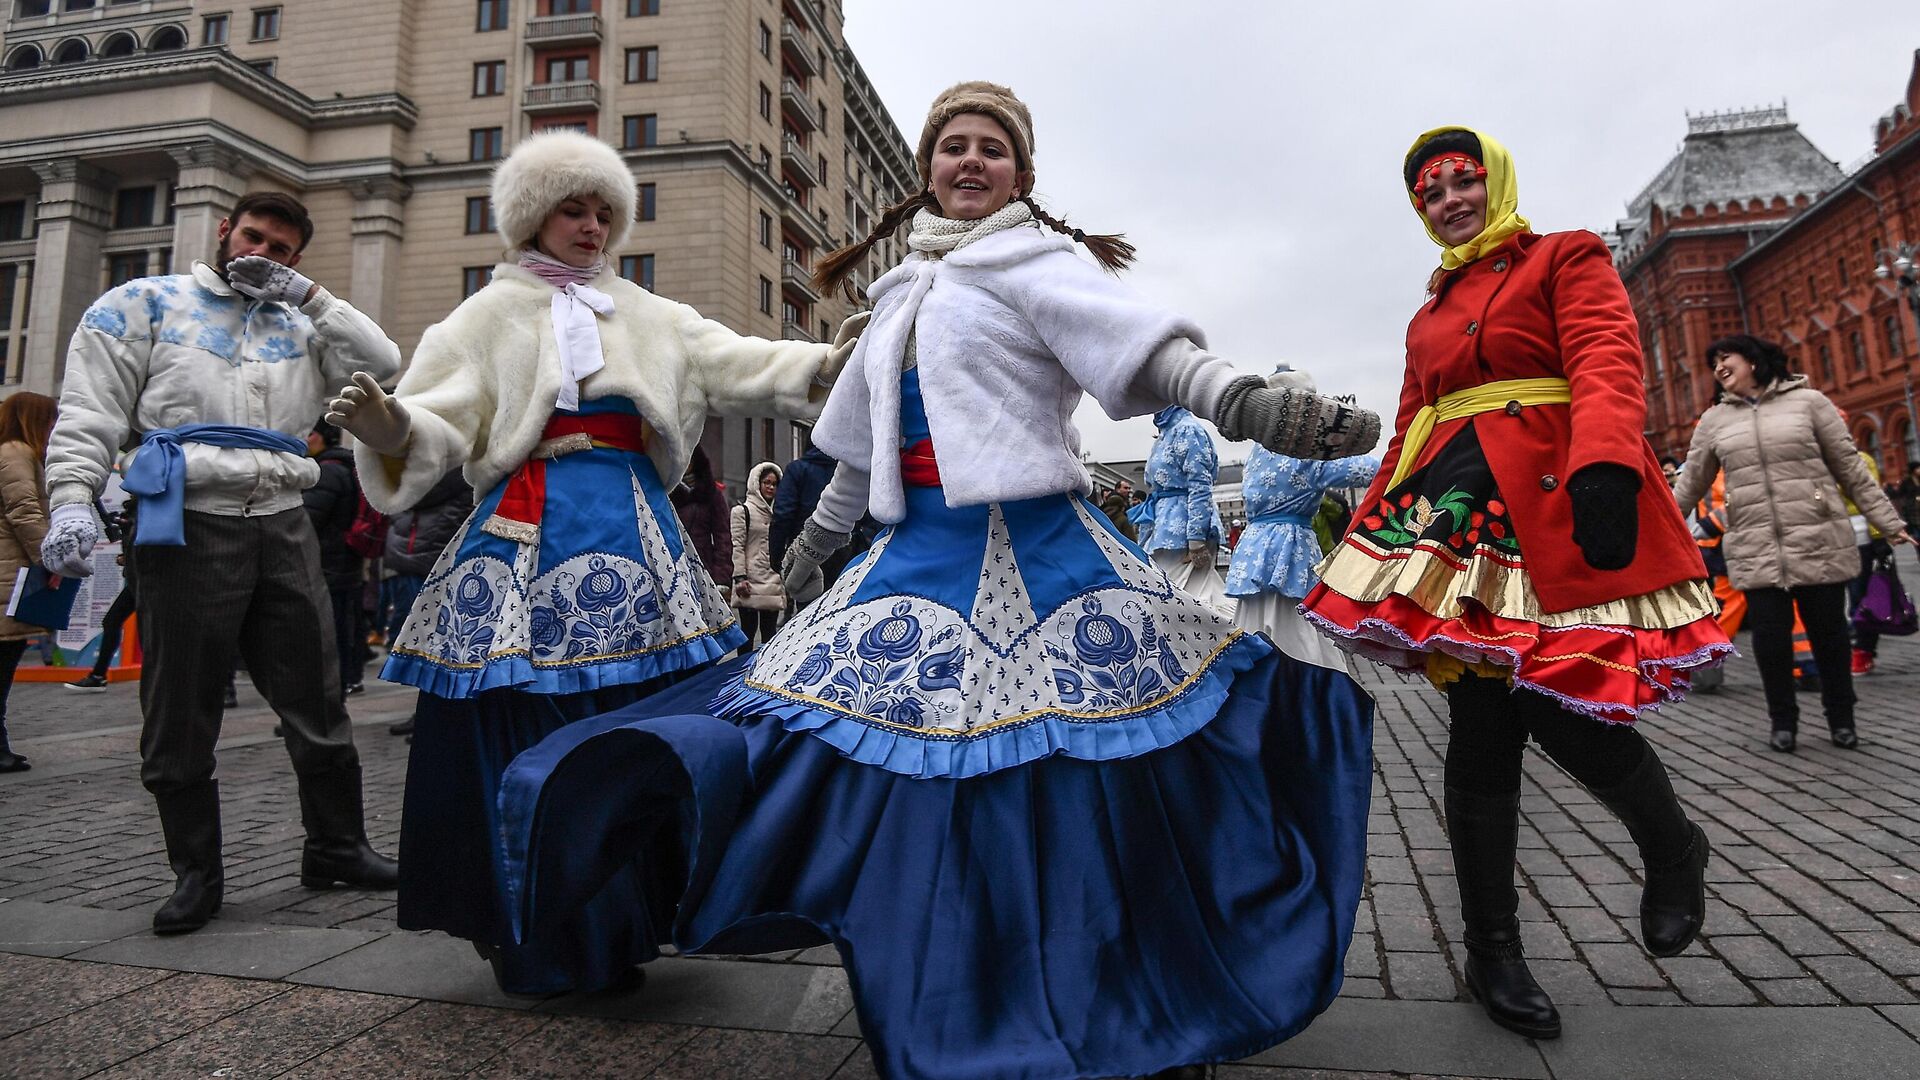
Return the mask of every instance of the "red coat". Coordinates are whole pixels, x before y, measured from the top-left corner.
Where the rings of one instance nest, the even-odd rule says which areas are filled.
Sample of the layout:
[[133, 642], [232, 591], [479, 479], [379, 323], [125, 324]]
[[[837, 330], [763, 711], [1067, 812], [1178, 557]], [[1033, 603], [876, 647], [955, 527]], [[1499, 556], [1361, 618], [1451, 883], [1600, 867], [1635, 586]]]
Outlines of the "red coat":
[[[1408, 326], [1406, 375], [1393, 436], [1380, 473], [1362, 506], [1377, 502], [1398, 463], [1404, 434], [1418, 408], [1448, 393], [1493, 381], [1560, 376], [1571, 383], [1572, 405], [1500, 410], [1438, 425], [1415, 465], [1425, 464], [1465, 423], [1473, 423], [1511, 517], [1536, 593], [1549, 613], [1595, 605], [1706, 577], [1704, 566], [1644, 435], [1645, 408], [1639, 331], [1624, 287], [1603, 241], [1590, 231], [1518, 235], [1496, 251], [1445, 275], [1435, 296], [1420, 308]], [[1567, 480], [1586, 466], [1603, 462], [1624, 465], [1640, 473], [1638, 546], [1632, 563], [1619, 571], [1600, 571], [1588, 566], [1574, 540]]]

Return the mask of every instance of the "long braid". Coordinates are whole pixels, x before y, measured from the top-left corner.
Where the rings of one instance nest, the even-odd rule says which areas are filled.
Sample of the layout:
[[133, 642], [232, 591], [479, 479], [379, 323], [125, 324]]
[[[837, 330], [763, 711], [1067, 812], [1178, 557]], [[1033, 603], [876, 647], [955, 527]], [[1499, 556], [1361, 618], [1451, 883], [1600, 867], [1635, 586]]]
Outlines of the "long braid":
[[1066, 222], [1047, 213], [1029, 196], [1023, 196], [1020, 201], [1026, 204], [1037, 220], [1058, 232], [1069, 236], [1086, 246], [1104, 268], [1116, 274], [1132, 264], [1136, 257], [1136, 248], [1124, 239], [1124, 234], [1089, 234], [1071, 226]]
[[928, 208], [938, 213], [938, 204], [931, 192], [923, 190], [886, 209], [869, 235], [862, 241], [837, 249], [820, 260], [816, 267], [814, 281], [821, 290], [830, 293], [859, 266], [878, 242], [894, 234], [912, 213], [922, 208]]

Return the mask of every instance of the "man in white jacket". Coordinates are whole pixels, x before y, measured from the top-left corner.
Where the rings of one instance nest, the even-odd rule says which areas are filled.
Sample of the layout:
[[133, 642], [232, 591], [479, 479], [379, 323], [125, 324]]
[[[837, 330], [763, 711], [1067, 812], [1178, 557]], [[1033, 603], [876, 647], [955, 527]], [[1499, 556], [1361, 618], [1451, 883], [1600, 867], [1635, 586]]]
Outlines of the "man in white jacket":
[[294, 269], [314, 229], [304, 205], [281, 193], [245, 196], [219, 228], [220, 246], [213, 265], [195, 262], [191, 273], [138, 279], [108, 291], [86, 312], [71, 342], [58, 420], [46, 457], [51, 521], [40, 557], [50, 571], [84, 577], [101, 531], [92, 504], [122, 446], [141, 443], [124, 483], [139, 499], [140, 521], [130, 552], [141, 581], [137, 610], [142, 650], [142, 780], [158, 804], [176, 891], [153, 917], [156, 933], [178, 933], [199, 929], [220, 908], [223, 882], [218, 789], [213, 778], [224, 688], [237, 643], [255, 683], [281, 719], [296, 775], [307, 838], [301, 866], [302, 885], [394, 888], [397, 865], [372, 851], [363, 831], [360, 766], [344, 704], [316, 538], [303, 509], [302, 493], [319, 475], [302, 438], [324, 410], [329, 392], [360, 371], [385, 380], [400, 369], [399, 350], [371, 320]]

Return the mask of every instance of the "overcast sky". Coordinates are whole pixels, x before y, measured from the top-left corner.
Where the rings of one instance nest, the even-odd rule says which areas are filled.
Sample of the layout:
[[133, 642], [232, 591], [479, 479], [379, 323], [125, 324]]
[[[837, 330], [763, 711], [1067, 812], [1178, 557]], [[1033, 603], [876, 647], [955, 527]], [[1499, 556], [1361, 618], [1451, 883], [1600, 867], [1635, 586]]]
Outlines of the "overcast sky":
[[[1280, 358], [1313, 372], [1323, 392], [1354, 393], [1390, 425], [1402, 374], [1404, 330], [1440, 253], [1422, 231], [1401, 187], [1399, 163], [1416, 134], [1447, 122], [1475, 125], [1504, 142], [1516, 158], [1522, 211], [1539, 231], [1609, 228], [1679, 145], [1688, 113], [1780, 103], [1822, 152], [1844, 166], [1870, 150], [1872, 123], [1902, 98], [1920, 39], [1920, 2], [1826, 4], [1772, 0], [1424, 3], [1351, 0], [1339, 5], [1270, 0], [972, 0], [966, 4], [846, 0], [846, 37], [911, 143], [935, 94], [959, 79], [984, 78], [1010, 85], [1035, 113], [1037, 191], [1048, 208], [1089, 231], [1124, 231], [1141, 251], [1130, 284], [1205, 326], [1213, 349], [1246, 370], [1265, 373]], [[1114, 424], [1089, 402], [1077, 415], [1089, 448], [1102, 460], [1144, 457], [1153, 431], [1145, 418]]]

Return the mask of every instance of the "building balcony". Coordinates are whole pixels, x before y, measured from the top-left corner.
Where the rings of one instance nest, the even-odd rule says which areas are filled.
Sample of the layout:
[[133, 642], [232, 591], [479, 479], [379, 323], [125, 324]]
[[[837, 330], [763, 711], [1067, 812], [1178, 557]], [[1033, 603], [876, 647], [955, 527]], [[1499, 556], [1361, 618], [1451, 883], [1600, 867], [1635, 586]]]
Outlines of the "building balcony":
[[598, 43], [603, 39], [599, 16], [594, 14], [566, 14], [531, 17], [528, 21], [526, 31], [526, 43], [533, 46], [543, 46], [578, 43]]
[[805, 28], [793, 19], [782, 17], [781, 40], [783, 55], [798, 69], [811, 78], [821, 76], [819, 56], [814, 50]]
[[811, 271], [794, 259], [783, 259], [782, 284], [786, 290], [805, 299], [808, 304], [821, 301], [821, 294], [813, 283]]
[[781, 83], [781, 99], [784, 113], [809, 133], [822, 129], [824, 119], [818, 106], [808, 98], [798, 82], [790, 77], [783, 77]]
[[547, 112], [592, 109], [597, 109], [600, 104], [600, 88], [597, 82], [582, 81], [578, 82], [543, 83], [529, 85], [524, 89], [523, 110], [530, 112]]
[[809, 342], [816, 342], [817, 338], [800, 324], [790, 321], [783, 321], [781, 327], [781, 339]]
[[806, 148], [793, 135], [787, 134], [782, 137], [781, 163], [783, 174], [793, 182], [808, 188], [819, 187], [820, 180], [817, 167]]

